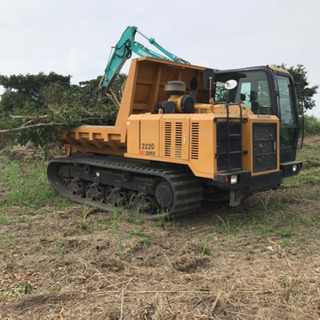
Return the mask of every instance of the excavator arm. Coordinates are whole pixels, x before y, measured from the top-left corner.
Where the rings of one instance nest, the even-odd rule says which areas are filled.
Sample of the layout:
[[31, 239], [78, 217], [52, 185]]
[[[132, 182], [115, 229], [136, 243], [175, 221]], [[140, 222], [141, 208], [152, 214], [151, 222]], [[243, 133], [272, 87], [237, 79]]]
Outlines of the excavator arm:
[[[168, 51], [157, 43], [154, 38], [148, 38], [144, 36], [141, 32], [139, 32], [137, 27], [133, 26], [130, 26], [126, 28], [117, 44], [112, 49], [109, 60], [105, 69], [104, 75], [101, 80], [99, 86], [100, 89], [104, 88], [107, 91], [110, 87], [113, 81], [122, 68], [124, 64], [131, 56], [133, 52], [141, 57], [151, 57], [155, 58], [168, 60], [186, 64], [190, 63], [176, 56]], [[140, 43], [135, 40], [135, 36], [137, 32], [145, 38], [154, 46], [167, 56], [164, 56], [160, 54], [149, 49]]]

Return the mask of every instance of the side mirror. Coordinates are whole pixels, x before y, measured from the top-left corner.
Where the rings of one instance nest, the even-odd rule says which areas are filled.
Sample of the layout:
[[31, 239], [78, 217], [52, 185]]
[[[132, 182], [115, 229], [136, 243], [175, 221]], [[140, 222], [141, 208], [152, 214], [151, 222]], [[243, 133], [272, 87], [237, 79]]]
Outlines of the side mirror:
[[237, 87], [238, 83], [236, 80], [231, 79], [227, 81], [226, 81], [224, 85], [224, 88], [228, 90], [231, 90]]

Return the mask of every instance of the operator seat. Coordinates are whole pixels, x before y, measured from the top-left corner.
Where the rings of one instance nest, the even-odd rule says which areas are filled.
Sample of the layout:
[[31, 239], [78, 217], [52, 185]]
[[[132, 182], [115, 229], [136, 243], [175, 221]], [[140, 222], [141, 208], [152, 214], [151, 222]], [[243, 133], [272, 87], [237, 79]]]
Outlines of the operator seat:
[[251, 110], [253, 112], [256, 114], [260, 113], [259, 112], [259, 108], [260, 106], [257, 100], [257, 92], [253, 90], [250, 93]]

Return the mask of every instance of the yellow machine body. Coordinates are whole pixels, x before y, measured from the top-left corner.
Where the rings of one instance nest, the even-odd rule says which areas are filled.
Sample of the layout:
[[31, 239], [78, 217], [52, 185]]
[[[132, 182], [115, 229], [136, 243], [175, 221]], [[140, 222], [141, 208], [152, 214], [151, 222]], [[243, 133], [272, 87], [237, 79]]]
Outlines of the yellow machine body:
[[[196, 177], [214, 179], [215, 174], [226, 172], [226, 170], [219, 170], [217, 163], [217, 140], [216, 138], [217, 126], [216, 118], [223, 114], [205, 113], [198, 114], [178, 114], [160, 115], [156, 114], [134, 115], [130, 116], [127, 122], [128, 130], [128, 147], [126, 157], [151, 160], [188, 165]], [[279, 137], [279, 122], [276, 116], [269, 116], [266, 118], [252, 114], [248, 114], [243, 117], [246, 121], [243, 126], [242, 139], [243, 152], [242, 159], [242, 170], [252, 171], [252, 175], [259, 175], [272, 172], [279, 171], [279, 148], [276, 148], [277, 167], [271, 170], [254, 172], [253, 164], [253, 143], [252, 139], [254, 123], [268, 123], [275, 124], [277, 128], [277, 137]], [[279, 145], [279, 139], [276, 144]]]
[[[226, 171], [218, 168], [217, 161], [217, 119], [221, 122], [227, 121], [227, 108], [224, 104], [218, 105], [208, 102], [208, 90], [202, 86], [203, 73], [205, 68], [146, 57], [137, 59], [132, 61], [115, 126], [81, 126], [68, 132], [64, 132], [67, 154], [73, 151], [78, 151], [105, 154], [123, 155], [128, 158], [142, 159], [188, 165], [196, 177], [213, 179], [217, 173], [222, 173]], [[279, 171], [279, 121], [276, 116], [268, 115], [255, 115], [245, 105], [241, 105], [243, 122], [242, 129], [242, 169], [250, 171], [254, 176]], [[254, 123], [273, 123], [276, 127], [277, 136], [274, 148], [276, 154], [276, 166], [270, 170], [254, 172], [253, 163], [253, 127]], [[164, 114], [155, 109], [158, 101], [180, 101], [180, 97], [176, 95], [170, 96], [164, 90], [165, 84], [172, 79], [185, 82], [187, 86], [186, 92], [195, 98], [194, 113], [178, 113]], [[239, 105], [229, 106], [230, 123], [240, 116]], [[193, 90], [190, 84], [195, 79], [199, 84], [197, 90]]]
[[[277, 99], [277, 87], [266, 88], [265, 81], [255, 82], [256, 88], [250, 88], [246, 84], [244, 92], [242, 82], [244, 69], [232, 70], [231, 76], [236, 75], [235, 80], [223, 71], [147, 57], [132, 60], [116, 121], [114, 126], [82, 126], [62, 133], [65, 144], [66, 157], [51, 160], [47, 169], [48, 178], [58, 192], [74, 202], [90, 205], [108, 211], [120, 205], [133, 213], [137, 210], [147, 219], [159, 219], [169, 216], [177, 216], [192, 212], [201, 206], [203, 198], [209, 201], [228, 199], [230, 207], [239, 205], [243, 196], [279, 186], [284, 178], [298, 174], [302, 166], [301, 162], [295, 160], [295, 154], [280, 148], [280, 141], [285, 142], [291, 132], [279, 124], [279, 118], [271, 113], [284, 101], [274, 102], [271, 108], [265, 97]], [[275, 68], [259, 67], [252, 74], [265, 73], [271, 85], [280, 73], [280, 83], [286, 85], [282, 88], [286, 89], [291, 81], [289, 75]], [[262, 103], [257, 105], [257, 89], [261, 89], [259, 98]], [[223, 102], [215, 103], [214, 97]], [[291, 100], [295, 101], [294, 94]], [[286, 102], [288, 97], [284, 96]]]

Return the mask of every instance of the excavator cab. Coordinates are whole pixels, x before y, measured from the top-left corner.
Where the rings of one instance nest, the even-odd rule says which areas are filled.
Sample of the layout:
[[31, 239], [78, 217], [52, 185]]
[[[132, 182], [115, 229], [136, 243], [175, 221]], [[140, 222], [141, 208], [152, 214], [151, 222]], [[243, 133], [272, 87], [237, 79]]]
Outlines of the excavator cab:
[[[280, 121], [280, 163], [294, 161], [296, 156], [296, 150], [299, 131], [298, 124], [297, 101], [295, 88], [293, 80], [290, 74], [282, 69], [266, 66], [229, 70], [213, 70], [213, 80], [212, 93], [215, 103], [225, 102], [230, 103], [244, 104], [255, 114], [259, 117], [268, 117], [268, 115], [276, 115]], [[231, 79], [238, 81], [238, 86], [231, 90], [225, 88], [224, 83]]]

